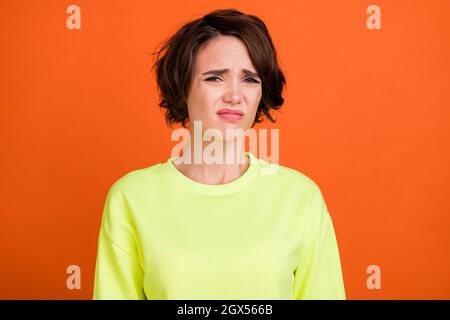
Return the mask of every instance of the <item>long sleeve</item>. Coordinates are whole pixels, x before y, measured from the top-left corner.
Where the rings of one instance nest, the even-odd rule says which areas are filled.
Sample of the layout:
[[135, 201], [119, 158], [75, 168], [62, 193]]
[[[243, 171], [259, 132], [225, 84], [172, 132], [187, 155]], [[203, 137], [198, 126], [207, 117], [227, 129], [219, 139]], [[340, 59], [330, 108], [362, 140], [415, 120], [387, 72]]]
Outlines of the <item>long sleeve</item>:
[[345, 300], [346, 298], [341, 266], [338, 246], [332, 220], [328, 211], [322, 195], [318, 188], [313, 196], [306, 218], [304, 233], [304, 243], [300, 253], [297, 267], [294, 274], [294, 300]]
[[93, 300], [107, 300], [146, 299], [143, 287], [143, 278], [144, 272], [141, 264], [139, 247], [137, 242], [133, 224], [130, 218], [129, 208], [123, 195], [118, 188], [117, 184], [113, 184], [108, 193], [104, 207], [101, 225], [98, 240], [98, 246], [95, 273]]

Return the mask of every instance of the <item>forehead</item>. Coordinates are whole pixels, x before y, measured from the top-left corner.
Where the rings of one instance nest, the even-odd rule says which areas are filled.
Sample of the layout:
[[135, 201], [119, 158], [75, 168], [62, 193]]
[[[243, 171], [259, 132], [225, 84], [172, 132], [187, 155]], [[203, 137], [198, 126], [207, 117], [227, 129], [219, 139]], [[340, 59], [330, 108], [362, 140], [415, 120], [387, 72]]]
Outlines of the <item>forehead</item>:
[[199, 72], [212, 68], [228, 68], [235, 67], [255, 70], [251, 60], [246, 45], [239, 39], [232, 36], [219, 36], [208, 41], [199, 51], [195, 59], [194, 66], [194, 71]]

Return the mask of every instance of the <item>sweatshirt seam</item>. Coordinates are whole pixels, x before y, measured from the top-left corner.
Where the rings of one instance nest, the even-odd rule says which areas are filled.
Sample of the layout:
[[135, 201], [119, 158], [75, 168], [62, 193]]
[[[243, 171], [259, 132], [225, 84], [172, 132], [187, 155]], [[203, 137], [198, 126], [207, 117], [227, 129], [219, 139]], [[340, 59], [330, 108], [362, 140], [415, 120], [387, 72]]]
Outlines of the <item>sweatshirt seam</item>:
[[101, 228], [100, 232], [105, 235], [109, 242], [119, 249], [119, 250], [125, 254], [130, 258], [134, 260], [139, 266], [143, 272], [142, 267], [139, 262], [139, 258], [134, 255], [130, 253], [115, 242], [112, 238], [104, 228]]
[[135, 221], [130, 213], [131, 209], [128, 201], [122, 192], [121, 195], [123, 198], [124, 204], [126, 208], [127, 216], [127, 217], [130, 222], [132, 229], [132, 234], [137, 247], [138, 252], [138, 256], [134, 259], [137, 259], [140, 266], [142, 270], [146, 270], [145, 269], [142, 262], [140, 252], [142, 255], [141, 249], [140, 242], [137, 235], [136, 234], [136, 225]]
[[[245, 175], [249, 175], [246, 177], [246, 181], [241, 181], [232, 188], [228, 185], [236, 182], [238, 180], [234, 180], [226, 184], [212, 185], [208, 185], [204, 184], [202, 185], [186, 180], [186, 177], [181, 177], [182, 174], [178, 171], [177, 173], [172, 171], [177, 170], [172, 163], [168, 163], [167, 169], [169, 170], [171, 175], [176, 178], [185, 189], [192, 194], [200, 196], [227, 196], [235, 194], [244, 190], [248, 188], [251, 184], [255, 182], [260, 173], [261, 165], [258, 158], [249, 152], [248, 151], [248, 156], [250, 159], [250, 164], [251, 168], [247, 168], [253, 172], [246, 172], [237, 179], [241, 179]], [[221, 187], [214, 190], [213, 188], [209, 188], [209, 186], [216, 187]], [[171, 162], [171, 158], [169, 158], [168, 162]]]
[[[311, 248], [315, 238], [320, 231], [320, 226], [317, 231], [315, 231], [313, 236], [310, 238], [312, 239], [310, 243], [305, 247], [303, 248], [301, 245], [298, 255], [298, 264], [302, 258], [309, 250]], [[308, 221], [308, 220], [312, 213], [311, 214], [311, 209], [314, 199], [317, 195], [317, 189], [316, 191], [311, 198], [311, 200], [308, 206], [307, 214], [305, 220]], [[308, 227], [309, 226], [305, 224], [302, 239], [302, 246], [305, 239], [305, 235]], [[321, 211], [320, 216], [321, 214], [321, 224], [322, 222], [323, 209], [323, 205], [322, 203]]]

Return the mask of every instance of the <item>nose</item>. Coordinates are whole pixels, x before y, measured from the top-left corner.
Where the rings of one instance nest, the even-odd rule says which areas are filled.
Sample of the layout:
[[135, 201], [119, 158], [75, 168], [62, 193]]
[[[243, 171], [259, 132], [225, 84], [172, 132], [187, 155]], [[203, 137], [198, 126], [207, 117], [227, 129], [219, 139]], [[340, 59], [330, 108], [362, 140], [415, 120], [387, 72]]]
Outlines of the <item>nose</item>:
[[230, 81], [226, 89], [226, 92], [224, 96], [224, 100], [225, 102], [233, 104], [237, 104], [241, 102], [242, 100], [241, 90], [240, 85], [238, 80], [233, 80], [235, 81]]

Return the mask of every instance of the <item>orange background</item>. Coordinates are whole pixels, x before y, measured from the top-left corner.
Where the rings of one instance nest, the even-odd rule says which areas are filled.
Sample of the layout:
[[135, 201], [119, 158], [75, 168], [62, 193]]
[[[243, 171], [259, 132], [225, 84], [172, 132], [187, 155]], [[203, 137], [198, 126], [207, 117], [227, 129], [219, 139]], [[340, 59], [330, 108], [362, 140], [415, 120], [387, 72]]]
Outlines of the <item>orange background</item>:
[[[107, 190], [116, 179], [127, 172], [166, 160], [173, 144], [158, 105], [155, 77], [150, 70], [153, 50], [184, 23], [219, 8], [234, 8], [260, 17], [270, 29], [287, 82], [284, 107], [274, 114], [277, 124], [266, 122], [256, 128], [280, 128], [280, 164], [293, 168], [309, 176], [320, 186], [333, 219], [340, 249], [347, 299], [450, 299], [450, 173], [449, 169], [450, 43], [450, 1], [407, 0], [385, 1], [153, 1], [2, 1], [1, 6], [0, 144], [1, 150], [0, 299], [91, 299], [100, 220]], [[367, 7], [372, 4], [381, 6], [381, 31], [366, 28]], [[72, 4], [81, 6], [81, 30], [68, 30], [66, 7]], [[81, 290], [68, 290], [66, 269], [71, 263], [81, 267]], [[381, 267], [381, 290], [368, 290], [366, 268], [373, 264]]]

